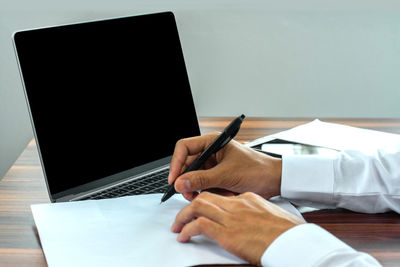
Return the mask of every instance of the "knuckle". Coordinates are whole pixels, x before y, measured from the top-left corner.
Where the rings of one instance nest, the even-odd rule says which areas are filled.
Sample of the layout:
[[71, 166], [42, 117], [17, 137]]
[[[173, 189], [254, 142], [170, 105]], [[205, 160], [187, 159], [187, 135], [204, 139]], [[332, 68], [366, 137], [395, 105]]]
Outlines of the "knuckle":
[[199, 195], [199, 196], [201, 199], [205, 199], [209, 197], [211, 194], [210, 192], [206, 191], [202, 191]]
[[183, 144], [184, 146], [185, 140], [186, 139], [181, 139], [177, 141], [175, 147], [177, 148], [182, 146]]
[[192, 209], [196, 210], [200, 209], [204, 204], [206, 202], [202, 199], [205, 198], [201, 196], [201, 194], [195, 198], [192, 202], [191, 204], [192, 208]]
[[219, 131], [214, 131], [209, 135], [216, 136], [217, 136], [221, 134], [221, 132]]
[[240, 199], [237, 203], [238, 208], [245, 209], [246, 209], [250, 206], [249, 205], [246, 200], [242, 199]]
[[196, 221], [199, 228], [202, 229], [206, 228], [208, 225], [208, 220], [204, 217], [198, 217]]
[[196, 197], [192, 202], [191, 205], [192, 209], [196, 210], [200, 207], [201, 203], [201, 199], [198, 197], [200, 196]]
[[243, 192], [243, 197], [248, 198], [246, 199], [250, 199], [252, 200], [257, 198], [257, 195], [255, 193], [251, 192], [245, 192], [244, 194]]
[[197, 178], [196, 179], [196, 187], [199, 189], [205, 189], [207, 187], [208, 181], [206, 177], [202, 174], [198, 174]]
[[214, 131], [212, 132], [207, 134], [206, 137], [211, 141], [213, 141], [215, 138], [221, 134], [222, 133], [218, 131]]
[[209, 193], [207, 192], [202, 192], [192, 201], [195, 202], [196, 207], [204, 206], [208, 205], [208, 203]]

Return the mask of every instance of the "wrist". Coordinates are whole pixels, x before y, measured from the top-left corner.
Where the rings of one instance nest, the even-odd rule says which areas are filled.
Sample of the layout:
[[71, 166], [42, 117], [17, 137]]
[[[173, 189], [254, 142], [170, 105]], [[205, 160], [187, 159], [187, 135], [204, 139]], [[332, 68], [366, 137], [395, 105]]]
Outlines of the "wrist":
[[266, 197], [268, 198], [282, 194], [281, 193], [281, 188], [282, 166], [282, 159], [268, 156], [265, 155], [263, 172], [264, 188], [264, 192], [266, 193]]
[[273, 166], [274, 171], [273, 172], [273, 176], [270, 178], [275, 181], [273, 182], [276, 187], [275, 189], [276, 195], [280, 195], [281, 193], [281, 186], [282, 168], [282, 159], [280, 158], [274, 158], [272, 159], [273, 163], [274, 167]]

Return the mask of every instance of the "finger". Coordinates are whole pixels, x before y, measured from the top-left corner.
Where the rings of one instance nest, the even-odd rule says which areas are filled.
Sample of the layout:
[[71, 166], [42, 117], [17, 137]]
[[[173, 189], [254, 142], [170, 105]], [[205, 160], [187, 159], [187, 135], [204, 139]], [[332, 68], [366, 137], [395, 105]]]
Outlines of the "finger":
[[224, 227], [217, 223], [209, 219], [204, 217], [201, 217], [197, 219], [185, 225], [185, 226], [180, 233], [177, 239], [181, 242], [187, 242], [189, 241], [191, 237], [196, 236], [201, 234], [211, 239], [217, 240], [222, 232], [224, 228]]
[[198, 154], [191, 156], [187, 156], [187, 157], [186, 161], [182, 167], [181, 171], [179, 172], [182, 173], [197, 159], [200, 154], [199, 152]]
[[195, 196], [196, 198], [198, 194], [199, 196], [199, 193], [195, 191], [196, 192], [190, 192], [182, 193], [182, 194], [186, 200], [187, 199], [189, 201], [191, 201], [195, 199]]
[[227, 201], [223, 197], [213, 194], [205, 192], [196, 197], [196, 199], [190, 204], [182, 209], [177, 215], [174, 223], [171, 229], [175, 232], [180, 232], [184, 225], [190, 222], [198, 217], [205, 217], [216, 222], [220, 224], [224, 224], [226, 217], [226, 212], [220, 207], [224, 207], [224, 200]]
[[[215, 153], [208, 158], [200, 168], [201, 169], [209, 169], [214, 167], [217, 163], [215, 155]], [[187, 169], [200, 155], [202, 153], [200, 153], [193, 156], [188, 156], [187, 160], [186, 160], [184, 168], [183, 168], [181, 173]]]
[[201, 136], [183, 139], [180, 140], [176, 143], [172, 159], [171, 158], [170, 171], [168, 181], [170, 184], [180, 175], [182, 168], [186, 161], [187, 157], [191, 155], [195, 155], [202, 152], [212, 141], [215, 138], [216, 134], [210, 134]]
[[215, 164], [216, 166], [218, 162], [217, 162], [215, 154], [211, 155], [209, 159], [205, 162], [203, 166], [205, 170], [206, 169], [209, 169], [215, 167]]
[[177, 179], [175, 183], [175, 190], [182, 193], [187, 192], [191, 192], [213, 188], [217, 188], [221, 187], [224, 183], [224, 169], [219, 164], [213, 168], [205, 170], [199, 170], [186, 173], [181, 176]]

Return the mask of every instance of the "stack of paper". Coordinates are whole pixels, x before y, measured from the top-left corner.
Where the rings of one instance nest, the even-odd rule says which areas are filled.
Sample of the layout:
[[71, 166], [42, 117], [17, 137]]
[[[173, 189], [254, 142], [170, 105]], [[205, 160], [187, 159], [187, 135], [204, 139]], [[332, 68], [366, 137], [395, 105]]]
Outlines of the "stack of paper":
[[399, 146], [400, 146], [400, 135], [365, 129], [338, 124], [323, 122], [319, 120], [314, 120], [312, 122], [295, 127], [289, 130], [255, 140], [247, 145], [252, 146], [264, 143], [273, 139], [281, 139], [294, 142], [330, 148], [340, 150], [357, 150], [366, 153], [374, 153], [379, 149], [391, 150]]

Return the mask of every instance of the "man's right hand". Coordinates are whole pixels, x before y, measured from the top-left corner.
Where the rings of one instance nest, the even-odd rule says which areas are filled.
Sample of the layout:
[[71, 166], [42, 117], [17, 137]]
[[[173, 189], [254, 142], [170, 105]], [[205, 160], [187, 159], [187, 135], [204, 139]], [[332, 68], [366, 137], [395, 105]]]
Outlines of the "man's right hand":
[[182, 193], [184, 197], [190, 201], [194, 199], [198, 190], [210, 190], [214, 192], [225, 191], [236, 193], [253, 192], [267, 198], [280, 194], [282, 163], [280, 159], [274, 158], [248, 148], [233, 140], [230, 141], [225, 147], [209, 158], [201, 170], [190, 172], [180, 175], [217, 137], [218, 133], [207, 134], [207, 135], [179, 140], [176, 144], [170, 167], [170, 173], [168, 179], [169, 184], [175, 181], [175, 187], [176, 191]]

